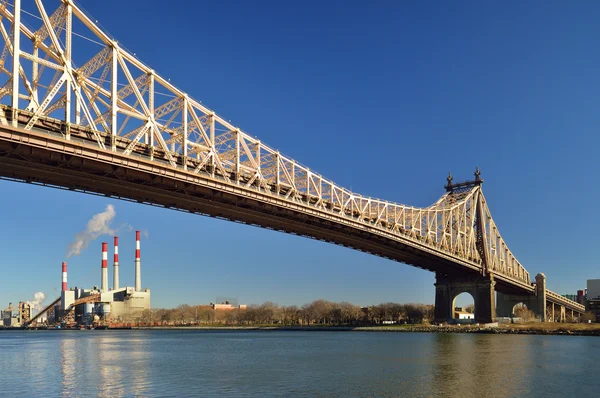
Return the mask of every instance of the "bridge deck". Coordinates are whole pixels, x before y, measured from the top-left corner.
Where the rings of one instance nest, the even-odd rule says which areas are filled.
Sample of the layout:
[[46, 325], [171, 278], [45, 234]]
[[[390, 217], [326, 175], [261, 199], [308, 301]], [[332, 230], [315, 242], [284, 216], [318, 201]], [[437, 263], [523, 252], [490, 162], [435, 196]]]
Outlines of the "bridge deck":
[[[32, 132], [4, 125], [0, 129], [0, 177], [97, 194], [235, 221], [335, 243], [435, 272], [451, 273], [466, 272], [481, 273], [480, 264], [459, 259], [451, 254], [431, 247], [417, 237], [399, 236], [383, 229], [370, 226], [340, 217], [332, 206], [317, 209], [298, 203], [280, 200], [288, 188], [282, 187], [278, 194], [271, 194], [249, 187], [227, 185], [222, 177], [198, 174], [172, 167], [165, 161], [159, 162], [143, 149], [138, 149], [128, 156], [99, 148], [86, 129], [72, 129], [70, 140], [65, 139], [60, 122], [42, 118]], [[535, 287], [495, 274], [498, 292], [535, 294]], [[548, 290], [547, 300], [579, 312], [585, 311], [583, 306]], [[129, 145], [126, 139], [118, 137], [120, 148]]]
[[[6, 178], [99, 194], [235, 221], [331, 242], [435, 272], [451, 273], [466, 272], [481, 273], [481, 265], [478, 261], [461, 259], [451, 252], [433, 246], [423, 237], [397, 234], [382, 226], [347, 218], [327, 206], [313, 207], [301, 201], [285, 200], [285, 186], [278, 193], [257, 187], [228, 183], [217, 173], [195, 173], [189, 169], [176, 168], [158, 160], [160, 154], [147, 152], [143, 146], [126, 156], [122, 152], [100, 149], [88, 129], [72, 127], [70, 140], [65, 139], [63, 122], [48, 118], [40, 118], [32, 131], [5, 125], [0, 127], [0, 174]], [[533, 292], [533, 286], [496, 273], [497, 289], [511, 293]], [[128, 146], [127, 138], [117, 137], [119, 147]], [[29, 117], [21, 112], [22, 124]], [[106, 135], [107, 142], [112, 138]]]
[[585, 313], [585, 306], [549, 290], [546, 290], [546, 297], [547, 301], [564, 306], [568, 309], [581, 313]]
[[[202, 179], [199, 175], [170, 168], [166, 163], [163, 167], [158, 167], [141, 153], [125, 159], [117, 153], [101, 150], [77, 135], [66, 141], [61, 134], [49, 131], [28, 131], [0, 125], [0, 167], [0, 176], [7, 178], [118, 198], [246, 223], [335, 243], [435, 272], [455, 273], [467, 270], [479, 273], [478, 266], [464, 262], [428, 247], [417, 241], [405, 240], [359, 224], [297, 204], [283, 203], [276, 197], [269, 196], [241, 187], [231, 187], [215, 181]], [[535, 285], [513, 286], [514, 281], [504, 280], [497, 275], [497, 289], [502, 292], [535, 294]], [[578, 312], [584, 312], [585, 308], [581, 305], [555, 293], [547, 290], [547, 300]]]

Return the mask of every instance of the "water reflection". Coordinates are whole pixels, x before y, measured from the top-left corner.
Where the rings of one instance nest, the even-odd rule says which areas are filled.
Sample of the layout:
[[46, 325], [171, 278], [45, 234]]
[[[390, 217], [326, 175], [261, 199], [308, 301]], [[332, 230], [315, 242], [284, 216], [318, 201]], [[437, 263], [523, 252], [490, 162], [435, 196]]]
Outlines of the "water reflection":
[[61, 331], [57, 332], [0, 332], [0, 374], [1, 396], [155, 396], [167, 393], [173, 396], [313, 396], [440, 397], [532, 396], [597, 395], [596, 371], [600, 348], [600, 339], [593, 337], [531, 336], [510, 336], [463, 334], [296, 332], [261, 332], [91, 331]]
[[112, 395], [121, 396], [125, 393], [124, 387], [125, 381], [123, 377], [125, 373], [121, 368], [123, 363], [122, 352], [115, 337], [103, 334], [97, 339], [97, 353], [99, 368], [99, 387], [98, 396], [103, 397], [107, 397]]
[[534, 365], [527, 336], [512, 336], [457, 334], [436, 334], [434, 340], [436, 354], [433, 373], [432, 394], [436, 396], [448, 395], [453, 396], [526, 396], [531, 394], [529, 372]]
[[65, 398], [71, 396], [71, 392], [76, 389], [77, 362], [76, 347], [76, 339], [67, 337], [59, 341], [60, 360], [62, 377], [61, 381], [62, 389], [62, 394]]
[[149, 351], [146, 346], [148, 343], [146, 339], [142, 338], [137, 338], [129, 341], [129, 361], [132, 361], [131, 376], [128, 382], [135, 395], [138, 396], [145, 392], [147, 387], [151, 382], [148, 366], [151, 362], [149, 359]]
[[103, 332], [79, 331], [69, 336], [64, 332], [65, 337], [58, 341], [60, 360], [62, 395], [68, 397], [81, 394], [85, 395], [92, 394], [102, 397], [119, 396], [130, 394], [138, 395], [143, 392], [149, 378], [147, 356], [141, 339], [132, 339], [128, 336], [124, 339], [119, 335]]

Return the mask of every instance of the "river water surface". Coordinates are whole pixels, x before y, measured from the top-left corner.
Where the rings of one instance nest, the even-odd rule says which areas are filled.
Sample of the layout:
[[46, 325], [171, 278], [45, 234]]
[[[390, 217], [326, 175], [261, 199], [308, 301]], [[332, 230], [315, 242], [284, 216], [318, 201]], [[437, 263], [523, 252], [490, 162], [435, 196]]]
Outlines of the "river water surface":
[[137, 396], [160, 397], [222, 396], [239, 397], [249, 396], [394, 397], [431, 397], [444, 396], [499, 397], [598, 396], [600, 385], [600, 341], [598, 337], [367, 332], [225, 331], [157, 331], [0, 331], [0, 396]]

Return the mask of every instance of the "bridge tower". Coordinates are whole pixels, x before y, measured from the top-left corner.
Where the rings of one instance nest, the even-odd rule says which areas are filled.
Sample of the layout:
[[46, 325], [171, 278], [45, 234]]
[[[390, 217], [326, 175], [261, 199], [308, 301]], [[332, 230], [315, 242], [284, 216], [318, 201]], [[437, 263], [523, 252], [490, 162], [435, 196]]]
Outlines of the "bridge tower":
[[[460, 294], [466, 292], [472, 295], [474, 299], [475, 313], [475, 321], [481, 323], [489, 323], [494, 322], [496, 316], [495, 295], [495, 283], [493, 274], [489, 272], [487, 242], [485, 238], [485, 228], [483, 220], [483, 206], [482, 195], [477, 195], [475, 210], [475, 231], [477, 251], [482, 259], [482, 266], [481, 273], [475, 272], [469, 273], [459, 272], [455, 274], [436, 272], [435, 322], [443, 322], [454, 318], [454, 305], [456, 297]], [[475, 179], [467, 182], [453, 183], [453, 178], [451, 174], [448, 175], [446, 189], [450, 196], [456, 197], [458, 201], [462, 195], [481, 185], [483, 181], [478, 166], [474, 174]]]

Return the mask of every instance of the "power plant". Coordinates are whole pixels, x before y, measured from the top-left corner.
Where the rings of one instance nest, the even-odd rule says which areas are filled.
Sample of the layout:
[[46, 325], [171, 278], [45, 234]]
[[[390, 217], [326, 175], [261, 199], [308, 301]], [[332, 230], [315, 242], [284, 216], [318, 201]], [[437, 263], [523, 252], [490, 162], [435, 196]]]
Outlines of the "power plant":
[[[36, 322], [44, 320], [49, 324], [53, 323], [65, 327], [73, 327], [77, 325], [85, 325], [106, 326], [111, 322], [118, 323], [132, 320], [140, 316], [142, 311], [150, 309], [150, 289], [142, 289], [141, 278], [140, 231], [135, 231], [136, 243], [134, 269], [135, 286], [120, 286], [119, 267], [118, 236], [114, 238], [113, 288], [108, 287], [108, 243], [102, 241], [100, 287], [94, 286], [90, 289], [74, 287], [68, 288], [67, 262], [62, 262], [62, 275], [61, 296], [31, 318], [31, 310], [22, 314], [18, 320], [14, 320], [12, 307], [2, 313], [3, 322], [5, 326], [34, 326]], [[11, 314], [10, 321], [4, 316], [5, 312]]]
[[11, 302], [7, 308], [0, 312], [0, 317], [1, 321], [0, 326], [7, 327], [18, 327], [22, 325], [26, 324], [30, 321], [31, 317], [31, 305], [26, 302], [19, 302], [18, 307], [14, 309]]

